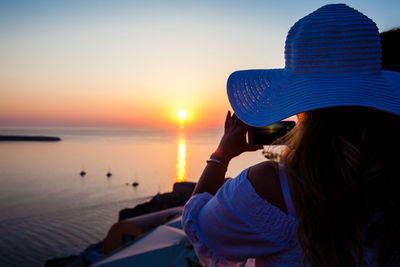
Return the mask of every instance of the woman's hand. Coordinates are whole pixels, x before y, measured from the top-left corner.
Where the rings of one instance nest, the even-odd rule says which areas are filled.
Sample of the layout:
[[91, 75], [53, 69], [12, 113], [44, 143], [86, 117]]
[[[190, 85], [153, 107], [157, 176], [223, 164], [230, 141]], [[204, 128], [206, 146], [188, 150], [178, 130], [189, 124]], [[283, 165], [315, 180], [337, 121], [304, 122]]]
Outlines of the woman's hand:
[[213, 153], [212, 157], [221, 161], [226, 166], [228, 166], [230, 160], [244, 152], [251, 151], [255, 151], [264, 147], [261, 145], [252, 145], [247, 143], [246, 136], [248, 130], [248, 126], [241, 121], [234, 113], [232, 116], [230, 111], [228, 111], [225, 122], [224, 134], [215, 153]]
[[235, 114], [232, 117], [229, 110], [226, 118], [224, 134], [216, 151], [210, 157], [219, 161], [223, 164], [207, 164], [193, 192], [195, 194], [206, 192], [214, 195], [217, 191], [225, 182], [225, 174], [230, 160], [244, 152], [249, 151], [253, 151], [264, 148], [262, 145], [249, 145], [246, 140], [246, 135], [248, 128]]

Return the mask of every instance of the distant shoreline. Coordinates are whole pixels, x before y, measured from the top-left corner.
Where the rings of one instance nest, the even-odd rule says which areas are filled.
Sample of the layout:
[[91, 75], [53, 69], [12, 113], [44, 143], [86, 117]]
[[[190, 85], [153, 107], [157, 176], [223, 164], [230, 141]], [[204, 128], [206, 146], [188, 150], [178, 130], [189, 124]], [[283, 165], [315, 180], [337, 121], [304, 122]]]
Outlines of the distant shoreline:
[[57, 137], [49, 136], [34, 136], [16, 135], [0, 135], [0, 142], [3, 141], [25, 141], [44, 142], [56, 142], [61, 141], [61, 138]]

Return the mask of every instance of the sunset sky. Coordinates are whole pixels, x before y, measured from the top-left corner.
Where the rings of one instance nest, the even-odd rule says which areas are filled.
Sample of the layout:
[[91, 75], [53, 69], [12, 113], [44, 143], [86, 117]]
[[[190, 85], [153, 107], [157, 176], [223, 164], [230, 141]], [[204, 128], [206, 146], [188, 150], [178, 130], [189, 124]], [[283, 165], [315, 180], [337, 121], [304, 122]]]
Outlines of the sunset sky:
[[[287, 31], [297, 20], [330, 1], [215, 1], [110, 1], [8, 1], [0, 0], [0, 126], [136, 126], [169, 127], [179, 124], [178, 112], [185, 109], [187, 113], [187, 124], [198, 127], [212, 127], [222, 124], [229, 105], [226, 94], [226, 80], [230, 73], [238, 69], [261, 68], [280, 68], [284, 66], [283, 50]], [[382, 1], [345, 1], [374, 20], [381, 31], [400, 26], [400, 0]]]

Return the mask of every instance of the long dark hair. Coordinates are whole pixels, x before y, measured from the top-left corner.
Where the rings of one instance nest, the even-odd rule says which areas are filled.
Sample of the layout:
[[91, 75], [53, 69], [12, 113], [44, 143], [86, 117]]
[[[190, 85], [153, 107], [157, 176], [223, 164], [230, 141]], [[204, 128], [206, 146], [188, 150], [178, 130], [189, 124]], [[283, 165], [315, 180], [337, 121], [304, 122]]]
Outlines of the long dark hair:
[[399, 263], [400, 219], [400, 130], [400, 116], [364, 107], [334, 107], [306, 112], [301, 120], [287, 140], [287, 144], [291, 151], [285, 161], [290, 187], [298, 217], [297, 237], [304, 256], [304, 262], [313, 266], [363, 266], [364, 249], [369, 246], [378, 246], [378, 260], [383, 266]]

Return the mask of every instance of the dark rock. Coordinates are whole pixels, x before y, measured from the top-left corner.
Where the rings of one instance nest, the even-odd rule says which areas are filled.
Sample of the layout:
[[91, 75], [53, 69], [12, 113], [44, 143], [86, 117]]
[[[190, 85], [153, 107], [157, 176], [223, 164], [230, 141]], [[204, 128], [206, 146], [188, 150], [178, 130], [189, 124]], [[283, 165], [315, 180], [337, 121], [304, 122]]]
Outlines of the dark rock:
[[66, 267], [80, 267], [89, 266], [89, 263], [84, 262], [82, 258], [80, 256], [76, 255], [71, 255], [73, 256], [67, 256], [69, 257], [51, 259], [46, 261], [45, 266], [46, 267], [61, 267], [59, 266]]
[[119, 221], [129, 218], [135, 217], [141, 215], [170, 208], [179, 206], [183, 206], [189, 199], [195, 187], [196, 183], [190, 182], [182, 182], [180, 183], [175, 183], [173, 186], [173, 192], [158, 194], [149, 201], [145, 203], [140, 204], [133, 208], [128, 208], [124, 209], [119, 212]]
[[105, 256], [102, 254], [103, 250], [102, 242], [100, 242], [91, 245], [78, 255], [74, 255], [66, 257], [47, 260], [44, 267], [84, 267], [89, 266], [95, 262], [99, 261], [101, 259]]
[[47, 136], [30, 136], [12, 135], [0, 135], [0, 141], [29, 141], [46, 142], [50, 142], [61, 141], [61, 138], [57, 137]]
[[190, 197], [193, 191], [196, 184], [197, 183], [189, 182], [182, 182], [178, 183], [175, 183], [173, 186], [173, 193], [180, 194], [185, 196], [189, 196]]

